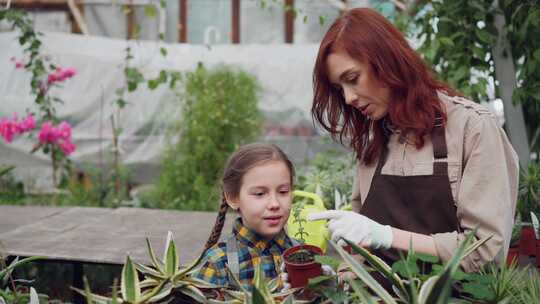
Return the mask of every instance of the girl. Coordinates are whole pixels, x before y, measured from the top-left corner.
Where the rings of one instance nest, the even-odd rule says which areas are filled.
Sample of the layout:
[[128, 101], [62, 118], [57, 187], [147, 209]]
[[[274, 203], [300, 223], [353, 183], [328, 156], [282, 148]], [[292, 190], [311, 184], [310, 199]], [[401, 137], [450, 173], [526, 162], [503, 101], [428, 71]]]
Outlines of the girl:
[[[254, 268], [261, 263], [266, 278], [272, 279], [278, 276], [282, 253], [293, 244], [292, 239], [287, 236], [283, 228], [288, 219], [293, 197], [293, 185], [294, 169], [292, 163], [283, 152], [276, 145], [255, 143], [242, 146], [231, 156], [224, 170], [222, 181], [222, 199], [220, 209], [214, 227], [205, 247], [206, 251], [203, 258], [203, 265], [193, 276], [213, 284], [224, 286], [232, 285], [234, 281], [229, 276], [226, 269], [227, 266], [234, 275], [238, 277], [243, 286], [249, 290], [254, 276]], [[221, 233], [228, 208], [238, 211], [240, 216], [234, 223], [232, 232], [224, 242], [217, 243]]]

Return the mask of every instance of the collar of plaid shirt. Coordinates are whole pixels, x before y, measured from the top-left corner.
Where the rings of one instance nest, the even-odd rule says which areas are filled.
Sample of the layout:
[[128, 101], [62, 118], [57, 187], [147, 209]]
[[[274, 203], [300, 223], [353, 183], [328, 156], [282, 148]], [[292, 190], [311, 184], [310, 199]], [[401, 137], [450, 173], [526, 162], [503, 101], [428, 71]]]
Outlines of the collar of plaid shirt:
[[243, 224], [241, 218], [237, 218], [233, 226], [233, 234], [235, 234], [237, 239], [240, 244], [243, 244], [252, 248], [256, 248], [262, 251], [266, 249], [273, 251], [277, 250], [280, 254], [284, 252], [283, 251], [291, 246], [291, 242], [289, 238], [283, 229], [275, 237], [270, 240], [266, 239], [244, 225]]

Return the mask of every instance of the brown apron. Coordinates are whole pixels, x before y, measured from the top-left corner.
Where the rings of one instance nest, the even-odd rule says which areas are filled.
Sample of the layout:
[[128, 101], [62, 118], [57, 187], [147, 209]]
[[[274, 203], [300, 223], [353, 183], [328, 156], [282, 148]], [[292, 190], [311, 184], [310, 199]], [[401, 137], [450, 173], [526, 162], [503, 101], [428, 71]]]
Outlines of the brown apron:
[[[409, 176], [381, 175], [381, 170], [388, 154], [386, 144], [378, 162], [368, 195], [361, 209], [360, 213], [384, 225], [388, 225], [400, 229], [428, 235], [436, 233], [442, 233], [460, 230], [448, 175], [447, 150], [444, 127], [441, 122], [441, 116], [437, 114], [435, 126], [431, 134], [434, 154], [433, 175]], [[398, 250], [390, 249], [372, 251], [391, 266], [396, 261], [400, 259]], [[403, 256], [407, 256], [406, 252], [402, 252]]]

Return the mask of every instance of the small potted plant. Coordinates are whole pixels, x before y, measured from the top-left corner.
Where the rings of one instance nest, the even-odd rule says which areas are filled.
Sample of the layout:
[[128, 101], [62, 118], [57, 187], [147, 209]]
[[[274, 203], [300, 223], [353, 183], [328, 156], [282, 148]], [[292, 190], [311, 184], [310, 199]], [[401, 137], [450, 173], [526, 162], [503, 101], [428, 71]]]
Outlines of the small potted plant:
[[305, 240], [308, 235], [307, 231], [303, 228], [306, 222], [305, 213], [302, 212], [304, 205], [304, 200], [294, 203], [292, 211], [293, 215], [293, 221], [298, 227], [297, 231], [294, 236], [301, 243], [286, 250], [283, 255], [283, 259], [285, 264], [285, 268], [288, 274], [291, 287], [295, 288], [307, 286], [308, 280], [315, 277], [322, 275], [322, 271], [321, 264], [315, 261], [315, 256], [323, 254], [322, 250], [317, 246], [306, 244]]
[[524, 225], [522, 225], [520, 244], [520, 254], [528, 256], [536, 256], [536, 240], [535, 233], [531, 223], [532, 219], [530, 217], [531, 214], [538, 214], [540, 211], [539, 197], [540, 191], [540, 163], [532, 162], [526, 170], [522, 170], [520, 174], [519, 189], [517, 209], [522, 218]]

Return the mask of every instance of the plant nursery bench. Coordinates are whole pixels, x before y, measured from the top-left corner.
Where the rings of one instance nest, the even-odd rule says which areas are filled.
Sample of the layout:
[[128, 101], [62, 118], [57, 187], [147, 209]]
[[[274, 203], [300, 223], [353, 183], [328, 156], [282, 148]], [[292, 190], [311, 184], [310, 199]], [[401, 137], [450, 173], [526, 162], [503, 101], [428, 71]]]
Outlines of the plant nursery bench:
[[[0, 251], [3, 255], [24, 257], [33, 256], [42, 256], [46, 260], [72, 263], [74, 267], [73, 286], [82, 288], [83, 264], [123, 265], [128, 254], [135, 261], [146, 264], [150, 263], [145, 239], [147, 236], [158, 257], [162, 257], [168, 230], [173, 232], [182, 264], [186, 264], [197, 258], [202, 251], [215, 221], [216, 212], [203, 212], [129, 208], [110, 209], [106, 208], [23, 206], [8, 206], [0, 205]], [[233, 216], [229, 216], [223, 231], [231, 231]], [[75, 297], [75, 302], [82, 302], [82, 297]]]

